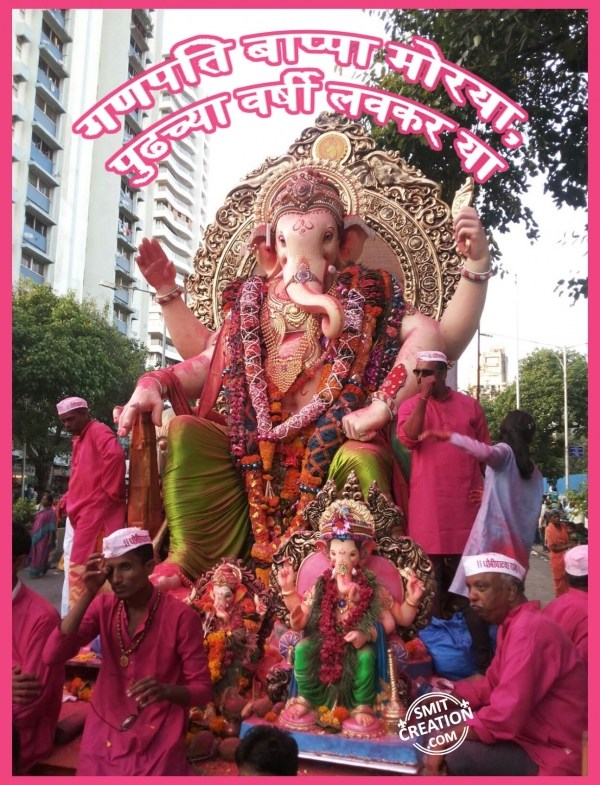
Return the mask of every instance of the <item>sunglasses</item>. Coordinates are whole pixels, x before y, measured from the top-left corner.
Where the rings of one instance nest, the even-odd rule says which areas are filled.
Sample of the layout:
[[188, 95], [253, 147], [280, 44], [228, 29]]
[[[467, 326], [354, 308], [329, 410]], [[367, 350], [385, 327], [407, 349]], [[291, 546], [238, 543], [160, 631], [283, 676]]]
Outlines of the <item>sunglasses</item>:
[[413, 372], [414, 375], [417, 376], [429, 377], [437, 373], [437, 371], [428, 369], [414, 369]]

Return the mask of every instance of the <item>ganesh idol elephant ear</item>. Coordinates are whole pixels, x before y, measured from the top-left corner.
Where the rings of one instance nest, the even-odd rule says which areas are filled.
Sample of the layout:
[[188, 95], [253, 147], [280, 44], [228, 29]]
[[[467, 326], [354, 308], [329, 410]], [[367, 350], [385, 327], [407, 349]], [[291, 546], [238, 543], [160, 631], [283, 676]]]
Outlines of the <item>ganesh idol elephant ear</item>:
[[359, 215], [347, 215], [344, 220], [344, 228], [342, 234], [339, 250], [339, 255], [341, 262], [345, 264], [356, 261], [360, 258], [364, 245], [367, 239], [375, 237], [375, 232]]
[[267, 221], [256, 226], [252, 233], [248, 242], [245, 248], [253, 250], [265, 274], [270, 277], [280, 269], [280, 265], [277, 257], [274, 234], [272, 225]]

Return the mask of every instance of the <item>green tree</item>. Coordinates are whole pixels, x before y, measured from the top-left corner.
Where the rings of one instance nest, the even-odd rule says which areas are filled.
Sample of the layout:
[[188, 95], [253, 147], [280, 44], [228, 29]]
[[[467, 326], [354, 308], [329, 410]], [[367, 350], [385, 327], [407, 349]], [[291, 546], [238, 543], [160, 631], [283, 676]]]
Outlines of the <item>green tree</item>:
[[[574, 9], [542, 10], [487, 9], [475, 10], [396, 10], [374, 11], [383, 18], [388, 38], [405, 43], [414, 35], [426, 37], [437, 43], [446, 59], [476, 74], [510, 97], [528, 112], [529, 118], [523, 127], [525, 143], [512, 152], [502, 147], [498, 136], [489, 125], [478, 121], [474, 108], [454, 106], [442, 85], [431, 92], [406, 82], [403, 76], [378, 64], [367, 78], [372, 85], [426, 104], [450, 117], [483, 139], [508, 159], [509, 170], [490, 179], [479, 190], [477, 205], [485, 225], [500, 232], [508, 232], [510, 222], [524, 222], [528, 237], [536, 239], [538, 231], [534, 216], [523, 200], [531, 177], [543, 174], [546, 190], [557, 205], [585, 208], [587, 203], [587, 54], [588, 44], [587, 11]], [[465, 178], [452, 144], [447, 141], [440, 152], [428, 148], [422, 135], [400, 135], [394, 122], [378, 128], [368, 116], [365, 121], [381, 148], [400, 151], [405, 159], [422, 170], [425, 175], [443, 184], [445, 198], [449, 200]]]
[[39, 490], [46, 488], [54, 456], [70, 450], [70, 439], [65, 437], [58, 426], [56, 403], [65, 397], [75, 394], [86, 399], [95, 418], [112, 426], [112, 406], [128, 399], [136, 380], [145, 370], [146, 351], [140, 344], [125, 337], [107, 319], [107, 313], [102, 313], [91, 299], [80, 304], [72, 294], [60, 297], [48, 287], [28, 284], [24, 282], [13, 293], [13, 436], [21, 445], [26, 444], [28, 456], [35, 468]]
[[[535, 351], [520, 361], [520, 408], [529, 411], [536, 421], [536, 434], [532, 451], [533, 460], [540, 468], [544, 476], [553, 482], [564, 475], [564, 405], [562, 353], [544, 348]], [[567, 357], [568, 419], [570, 439], [587, 447], [588, 382], [588, 371], [587, 358], [580, 353], [569, 351]], [[512, 382], [495, 399], [482, 401], [482, 405], [486, 414], [491, 436], [495, 440], [500, 423], [507, 412], [516, 407], [516, 385]], [[582, 459], [571, 459], [569, 465], [571, 474], [587, 471], [587, 456]]]

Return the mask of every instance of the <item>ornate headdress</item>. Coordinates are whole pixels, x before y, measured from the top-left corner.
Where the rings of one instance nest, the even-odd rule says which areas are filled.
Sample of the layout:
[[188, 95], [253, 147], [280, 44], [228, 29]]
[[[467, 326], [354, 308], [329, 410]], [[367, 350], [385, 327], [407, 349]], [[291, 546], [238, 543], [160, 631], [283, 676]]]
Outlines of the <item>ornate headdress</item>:
[[340, 226], [343, 222], [346, 210], [337, 188], [314, 169], [308, 168], [303, 168], [291, 174], [283, 183], [271, 199], [269, 221], [275, 227], [279, 219], [285, 212], [307, 212], [321, 208], [331, 210]]
[[265, 238], [267, 246], [272, 247], [273, 239], [272, 234], [279, 218], [287, 212], [307, 212], [317, 209], [327, 209], [331, 211], [340, 227], [344, 225], [344, 219], [351, 215], [359, 215], [365, 211], [365, 198], [362, 185], [356, 176], [338, 162], [318, 159], [312, 159], [309, 165], [302, 161], [284, 165], [275, 171], [261, 187], [254, 209], [255, 228], [250, 240], [250, 244], [261, 238]]
[[242, 573], [239, 567], [233, 564], [225, 563], [217, 567], [213, 573], [212, 582], [214, 586], [226, 586], [233, 591], [239, 586], [242, 581]]
[[320, 518], [319, 527], [319, 539], [327, 541], [333, 539], [348, 539], [356, 542], [375, 539], [375, 523], [372, 515], [367, 505], [354, 499], [346, 499], [342, 498], [335, 501], [327, 507]]

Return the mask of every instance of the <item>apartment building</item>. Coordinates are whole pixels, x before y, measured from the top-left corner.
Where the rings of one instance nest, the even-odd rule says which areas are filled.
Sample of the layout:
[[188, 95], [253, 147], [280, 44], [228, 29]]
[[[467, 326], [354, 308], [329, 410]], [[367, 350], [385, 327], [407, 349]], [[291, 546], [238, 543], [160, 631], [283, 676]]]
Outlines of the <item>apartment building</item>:
[[[106, 171], [105, 162], [123, 145], [162, 114], [199, 99], [191, 90], [176, 96], [160, 95], [151, 115], [138, 109], [124, 116], [121, 130], [89, 141], [71, 130], [74, 122], [104, 96], [161, 58], [164, 10], [130, 9], [13, 9], [13, 239], [12, 283], [23, 277], [52, 285], [60, 295], [72, 290], [79, 299], [90, 297], [108, 308], [109, 316], [122, 333], [151, 344], [158, 336], [160, 343], [151, 364], [179, 359], [168, 343], [163, 351], [164, 329], [148, 288], [137, 272], [134, 259], [140, 240], [158, 230], [158, 235], [176, 265], [182, 281], [189, 272], [205, 221], [205, 199], [207, 181], [206, 140], [199, 135], [182, 140], [161, 167], [161, 177], [145, 189], [131, 188], [128, 178]], [[152, 313], [150, 337], [147, 332], [149, 309]]]

